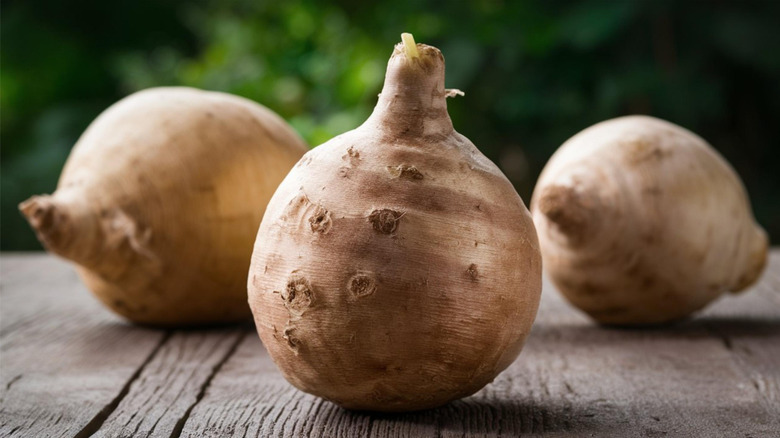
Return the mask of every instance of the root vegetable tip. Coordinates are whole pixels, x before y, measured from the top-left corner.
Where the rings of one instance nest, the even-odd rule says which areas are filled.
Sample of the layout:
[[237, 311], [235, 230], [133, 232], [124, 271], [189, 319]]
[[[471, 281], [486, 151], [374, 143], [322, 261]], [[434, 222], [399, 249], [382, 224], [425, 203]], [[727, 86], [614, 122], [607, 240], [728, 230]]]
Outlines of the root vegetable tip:
[[409, 59], [416, 59], [420, 57], [415, 41], [412, 34], [408, 33], [402, 33], [401, 35], [402, 41], [404, 45], [406, 54]]
[[19, 210], [25, 217], [36, 232], [45, 235], [55, 226], [55, 206], [48, 196], [33, 196], [33, 197], [19, 204]]

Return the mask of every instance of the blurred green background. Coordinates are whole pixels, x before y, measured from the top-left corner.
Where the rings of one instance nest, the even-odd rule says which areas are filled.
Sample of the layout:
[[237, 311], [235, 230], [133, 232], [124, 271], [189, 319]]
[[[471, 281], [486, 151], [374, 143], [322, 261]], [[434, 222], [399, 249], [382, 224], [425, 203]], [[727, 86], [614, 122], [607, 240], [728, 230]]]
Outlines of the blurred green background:
[[563, 141], [591, 124], [620, 115], [640, 113], [664, 118], [699, 133], [723, 154], [739, 172], [748, 188], [758, 220], [777, 242], [780, 237], [780, 29], [780, 1], [617, 1], [597, 0], [569, 1], [336, 1], [332, 2], [240, 0], [179, 1], [142, 0], [111, 2], [94, 0], [73, 2], [32, 0], [2, 3], [0, 78], [1, 250], [39, 249], [39, 244], [17, 211], [17, 204], [32, 194], [51, 192], [71, 147], [92, 119], [112, 103], [137, 90], [160, 85], [184, 85], [239, 94], [266, 105], [285, 117], [312, 146], [359, 125], [370, 113], [381, 87], [386, 62], [402, 31], [412, 32], [418, 41], [441, 47], [447, 61], [447, 87], [463, 89], [467, 96], [448, 100], [455, 126], [503, 169], [528, 203], [536, 178], [549, 157]]

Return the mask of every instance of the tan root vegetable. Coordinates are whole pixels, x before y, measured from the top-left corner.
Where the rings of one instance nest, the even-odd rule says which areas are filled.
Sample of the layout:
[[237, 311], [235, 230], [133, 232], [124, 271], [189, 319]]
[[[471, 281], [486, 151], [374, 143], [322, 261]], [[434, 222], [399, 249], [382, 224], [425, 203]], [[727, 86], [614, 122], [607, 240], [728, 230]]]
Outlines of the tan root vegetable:
[[256, 103], [230, 95], [185, 88], [156, 88], [137, 93], [110, 107], [93, 122], [75, 146], [65, 166], [55, 193], [49, 196], [35, 196], [19, 206], [47, 249], [76, 263], [82, 280], [107, 307], [134, 322], [156, 325], [198, 325], [235, 321], [249, 317], [245, 288], [253, 239], [271, 194], [287, 172], [306, 151], [304, 143], [280, 117]]
[[404, 43], [396, 46], [388, 65], [384, 87], [371, 117], [359, 128], [341, 135], [307, 153], [286, 178], [270, 202], [259, 231], [249, 277], [249, 298], [260, 337], [286, 378], [297, 387], [354, 410], [405, 411], [434, 407], [471, 394], [490, 382], [518, 356], [535, 317], [541, 290], [541, 258], [531, 216], [505, 175], [468, 140], [453, 129], [444, 99], [453, 92], [444, 88], [444, 60], [438, 48], [415, 43], [407, 33]]
[[703, 307], [726, 291], [739, 292], [758, 279], [765, 263], [768, 245], [767, 234], [755, 223], [745, 190], [738, 176], [725, 160], [700, 137], [671, 123], [645, 116], [631, 116], [606, 121], [584, 130], [566, 142], [548, 162], [537, 184], [532, 202], [533, 215], [539, 234], [546, 272], [570, 302], [601, 323], [627, 325], [664, 323], [682, 318]]

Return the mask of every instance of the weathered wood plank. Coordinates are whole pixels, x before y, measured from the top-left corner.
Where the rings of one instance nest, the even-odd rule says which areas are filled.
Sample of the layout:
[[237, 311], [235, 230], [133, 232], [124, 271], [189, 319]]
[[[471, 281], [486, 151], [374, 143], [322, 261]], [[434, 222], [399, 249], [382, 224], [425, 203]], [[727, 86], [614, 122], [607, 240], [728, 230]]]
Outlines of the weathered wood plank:
[[177, 436], [192, 407], [199, 401], [214, 374], [218, 372], [223, 363], [234, 351], [240, 341], [249, 333], [249, 328], [241, 328], [176, 332], [165, 342], [137, 379], [132, 384], [127, 394], [93, 437], [168, 437]]
[[780, 428], [777, 412], [777, 355], [780, 310], [773, 298], [780, 290], [773, 274], [780, 271], [780, 253], [773, 253], [771, 272], [755, 290], [738, 297], [725, 298], [692, 320], [668, 328], [648, 330], [621, 330], [596, 326], [566, 304], [547, 283], [539, 315], [522, 357], [490, 385], [474, 396], [434, 410], [402, 415], [379, 415], [345, 411], [332, 404], [299, 392], [284, 382], [255, 335], [245, 339], [212, 382], [203, 399], [194, 408], [181, 434], [192, 437], [245, 436], [299, 436], [390, 437], [413, 436], [515, 436], [521, 434], [553, 436], [718, 436], [729, 435], [750, 437], [775, 436]]
[[293, 389], [279, 374], [255, 334], [244, 328], [167, 333], [123, 324], [91, 298], [65, 263], [46, 256], [3, 256], [0, 261], [2, 299], [0, 309], [0, 436], [193, 436], [362, 436], [385, 437], [416, 436], [661, 436], [776, 436], [780, 426], [780, 252], [775, 251], [764, 279], [755, 289], [739, 296], [726, 297], [694, 319], [669, 328], [650, 330], [621, 330], [598, 327], [568, 306], [548, 284], [532, 335], [520, 359], [479, 394], [434, 410], [401, 415], [381, 415], [351, 412]]
[[[742, 294], [724, 297], [717, 305], [705, 310], [699, 320], [713, 333], [720, 337], [730, 354], [735, 365], [749, 380], [761, 397], [765, 408], [780, 420], [780, 251], [775, 251], [769, 262], [764, 276], [755, 288]], [[780, 435], [780, 425], [776, 434]]]
[[127, 325], [104, 309], [83, 287], [73, 271], [64, 261], [45, 255], [5, 255], [0, 258], [0, 288], [2, 295], [0, 312], [0, 434], [5, 437], [64, 437], [87, 436], [99, 427], [164, 339], [165, 333]]

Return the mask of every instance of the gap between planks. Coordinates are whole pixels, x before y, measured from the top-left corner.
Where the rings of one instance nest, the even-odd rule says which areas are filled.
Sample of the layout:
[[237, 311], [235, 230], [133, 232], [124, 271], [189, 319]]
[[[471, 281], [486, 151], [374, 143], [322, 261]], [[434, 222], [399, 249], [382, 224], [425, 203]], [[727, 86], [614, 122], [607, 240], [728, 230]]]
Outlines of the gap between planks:
[[[597, 430], [587, 428], [596, 424], [593, 416], [610, 414], [598, 409], [572, 410], [575, 399], [599, 404], [590, 382], [599, 382], [598, 376], [589, 376], [573, 364], [557, 362], [567, 358], [554, 356], [551, 350], [565, 334], [575, 341], [573, 347], [592, 340], [595, 348], [603, 347], [604, 342], [632, 340], [654, 345], [665, 338], [678, 344], [690, 337], [690, 345], [679, 345], [687, 353], [705, 340], [698, 335], [706, 331], [712, 340], [710, 353], [721, 351], [722, 363], [716, 368], [722, 371], [737, 370], [734, 382], [748, 383], [740, 393], [756, 391], [764, 400], [764, 409], [777, 413], [780, 407], [776, 397], [778, 385], [777, 372], [767, 367], [780, 359], [780, 355], [772, 357], [780, 344], [771, 344], [778, 334], [780, 294], [780, 252], [775, 250], [764, 278], [746, 297], [727, 296], [690, 322], [666, 330], [642, 332], [603, 331], [595, 326], [580, 324], [582, 318], [556, 297], [548, 296], [538, 322], [538, 326], [521, 358], [505, 375], [479, 395], [427, 414], [391, 417], [347, 413], [326, 402], [298, 392], [282, 381], [277, 371], [269, 369], [270, 360], [257, 339], [249, 339], [250, 329], [244, 329], [202, 376], [198, 385], [191, 385], [194, 402], [181, 406], [183, 413], [168, 430], [152, 429], [150, 436], [180, 437], [209, 431], [196, 427], [202, 422], [209, 423], [203, 405], [217, 407], [213, 396], [223, 394], [235, 402], [233, 415], [243, 418], [250, 408], [242, 402], [258, 401], [253, 397], [259, 393], [248, 380], [241, 381], [237, 392], [226, 391], [225, 378], [243, 370], [252, 374], [263, 373], [279, 385], [260, 385], [281, 391], [284, 395], [274, 401], [290, 400], [290, 405], [270, 409], [263, 415], [251, 416], [245, 433], [274, 432], [282, 434], [301, 430], [307, 435], [326, 434], [335, 430], [356, 432], [355, 436], [387, 436], [413, 426], [430, 425], [428, 436], [458, 436], [462, 433], [475, 432], [482, 433], [542, 432], [584, 434]], [[174, 336], [194, 336], [191, 332], [169, 332], [159, 339], [142, 362], [124, 383], [119, 380], [117, 395], [74, 436], [86, 436], [111, 426], [109, 419], [171, 342]], [[627, 398], [623, 406], [614, 405], [622, 399], [603, 400], [611, 409], [630, 408], [634, 405], [650, 409], [647, 413], [659, 426], [646, 432], [662, 433], [673, 432], [682, 425], [656, 415], [661, 407], [673, 414], [681, 405], [656, 406], [642, 404], [647, 400]], [[6, 382], [7, 390], [13, 385], [24, 385], [28, 377], [26, 371], [21, 378], [18, 372]], [[522, 402], [517, 409], [505, 410], [499, 402], [503, 399]], [[766, 419], [761, 404], [753, 404], [754, 416]], [[261, 425], [266, 414], [275, 414], [275, 419], [267, 429]], [[480, 412], [488, 423], [476, 428], [472, 423]], [[243, 363], [233, 363], [238, 350], [245, 350]], [[738, 408], [720, 400], [719, 408]], [[665, 358], [657, 362], [662, 365], [675, 364]], [[613, 420], [629, 421], [630, 417], [619, 416]], [[624, 345], [629, 352], [640, 345]], [[638, 383], [627, 374], [626, 383]], [[743, 423], [748, 417], [729, 420]], [[638, 428], [648, 423], [630, 423]], [[541, 377], [539, 381], [527, 380], [534, 376]], [[635, 363], [642, 368], [646, 359]], [[545, 405], [551, 399], [558, 404]], [[545, 294], [556, 293], [547, 288]], [[568, 356], [580, 357], [570, 351]], [[714, 414], [709, 410], [699, 414]], [[470, 418], [461, 424], [460, 418]], [[516, 378], [519, 385], [511, 385]], [[686, 429], [690, 432], [704, 430]]]
[[104, 423], [119, 405], [122, 400], [129, 392], [131, 386], [141, 374], [145, 368], [154, 358], [166, 342], [170, 339], [172, 332], [168, 331], [161, 339], [157, 345], [150, 353], [144, 361], [135, 372], [127, 381], [117, 396], [107, 405], [74, 436], [74, 438], [85, 438], [89, 437], [98, 431]]
[[169, 438], [180, 438], [184, 426], [192, 411], [203, 398], [205, 395], [215, 375], [219, 372], [222, 367], [235, 353], [238, 349], [239, 346], [249, 334], [254, 332], [248, 329], [242, 332], [231, 346], [226, 354], [222, 358], [213, 368], [211, 373], [201, 387], [197, 395], [194, 403], [190, 405], [181, 418], [177, 422]]
[[[192, 335], [192, 332], [184, 331], [166, 331], [164, 336], [158, 344], [132, 376], [127, 381], [115, 399], [98, 413], [75, 437], [82, 438], [105, 435], [110, 436], [114, 434], [112, 427], [107, 421], [118, 413], [118, 409], [128, 397], [133, 395], [140, 378], [150, 371], [149, 365], [158, 360], [165, 349], [171, 347], [171, 344], [176, 337], [185, 338]], [[203, 381], [198, 385], [195, 399], [176, 421], [172, 429], [168, 430], [156, 430], [160, 417], [152, 427], [148, 436], [166, 436], [172, 438], [178, 438], [192, 411], [205, 395], [214, 377], [237, 350], [239, 346], [252, 331], [248, 327], [239, 330], [224, 354], [219, 358]], [[131, 435], [135, 435], [141, 425], [142, 419], [135, 425], [135, 429]], [[127, 434], [123, 430], [119, 433], [123, 436]], [[191, 390], [194, 388], [184, 388], [183, 391]]]

